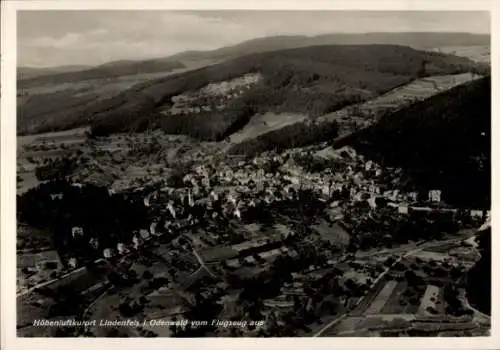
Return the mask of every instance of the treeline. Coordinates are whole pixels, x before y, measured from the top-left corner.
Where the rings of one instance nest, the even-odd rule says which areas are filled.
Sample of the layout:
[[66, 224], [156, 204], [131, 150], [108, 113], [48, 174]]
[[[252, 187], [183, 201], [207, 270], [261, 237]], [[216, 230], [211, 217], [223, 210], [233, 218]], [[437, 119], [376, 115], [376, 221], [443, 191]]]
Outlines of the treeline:
[[490, 76], [462, 85], [422, 102], [383, 117], [379, 123], [345, 139], [335, 146], [351, 145], [363, 154], [385, 166], [395, 166], [405, 170], [405, 175], [412, 180], [417, 190], [421, 192], [436, 188], [442, 190], [444, 201], [451, 204], [471, 207], [490, 208], [491, 176], [491, 87]]
[[[17, 197], [17, 209], [18, 221], [36, 228], [43, 228], [53, 233], [53, 242], [60, 255], [73, 254], [78, 257], [90, 256], [95, 253], [90, 250], [89, 242], [92, 237], [99, 240], [99, 251], [107, 247], [115, 247], [118, 242], [129, 243], [132, 238], [132, 231], [149, 226], [148, 213], [144, 206], [142, 197], [123, 194], [110, 195], [106, 188], [87, 184], [80, 188], [72, 185], [67, 180], [59, 180], [41, 184]], [[72, 227], [79, 227], [83, 228], [84, 235], [76, 240], [72, 236]]]
[[[347, 214], [344, 222], [348, 230], [351, 234], [348, 250], [354, 252], [360, 249], [365, 250], [384, 247], [391, 247], [395, 244], [406, 244], [410, 241], [418, 241], [422, 240], [427, 241], [442, 239], [447, 234], [453, 234], [457, 232], [459, 228], [458, 224], [453, 220], [452, 216], [434, 213], [424, 214], [420, 216], [416, 215], [411, 215], [406, 218], [395, 215], [392, 208], [378, 210], [379, 212], [362, 220], [359, 220], [360, 214], [355, 212]], [[384, 208], [385, 200], [378, 201], [379, 208]], [[364, 207], [368, 207], [368, 203], [364, 203]], [[369, 208], [365, 208], [365, 213]]]
[[[216, 139], [236, 122], [244, 120], [248, 110], [258, 113], [271, 111], [280, 112], [302, 112], [313, 116], [327, 113], [351, 103], [360, 102], [378, 95], [421, 76], [439, 74], [449, 74], [466, 72], [480, 67], [467, 59], [453, 56], [417, 51], [407, 47], [386, 45], [346, 46], [311, 47], [250, 55], [196, 70], [153, 80], [136, 86], [82, 114], [83, 119], [92, 118], [92, 132], [102, 135], [116, 132], [137, 131], [142, 128], [163, 126], [167, 131], [185, 132], [191, 128], [179, 126], [183, 123], [196, 127], [202, 118], [205, 126], [212, 123], [219, 126], [208, 132], [203, 132], [201, 127], [189, 134], [200, 134], [205, 139]], [[248, 92], [230, 104], [229, 113], [238, 115], [231, 117], [222, 117], [217, 113], [198, 114], [194, 113], [177, 117], [181, 122], [158, 114], [159, 109], [164, 110], [170, 106], [172, 97], [185, 92], [194, 92], [211, 82], [220, 82], [243, 76], [247, 73], [261, 73], [265, 78]], [[158, 124], [157, 119], [166, 120]], [[239, 112], [239, 107], [245, 111]], [[172, 127], [167, 125], [173, 123]]]
[[482, 312], [486, 314], [491, 315], [492, 292], [491, 287], [492, 278], [491, 271], [491, 263], [492, 253], [491, 246], [492, 242], [491, 233], [491, 228], [486, 231], [478, 238], [481, 257], [480, 259], [468, 273], [467, 280], [467, 295], [470, 303]]
[[19, 88], [24, 88], [43, 85], [69, 83], [97, 79], [114, 78], [127, 75], [133, 75], [160, 72], [167, 72], [176, 69], [185, 68], [184, 64], [178, 61], [153, 59], [153, 60], [134, 61], [114, 62], [84, 70], [73, 72], [65, 72], [18, 80], [17, 84]]
[[229, 151], [232, 154], [242, 154], [246, 156], [251, 156], [269, 150], [274, 150], [280, 152], [290, 148], [298, 147], [302, 147], [310, 144], [333, 140], [338, 136], [339, 127], [336, 122], [325, 122], [319, 123], [312, 121], [305, 121], [292, 124], [279, 129], [268, 132], [254, 138], [246, 140], [231, 147]]
[[[219, 141], [242, 128], [247, 124], [251, 117], [255, 112], [252, 107], [242, 104], [240, 99], [235, 101], [231, 101], [225, 109], [221, 111], [216, 110], [208, 112], [203, 112], [196, 114], [192, 114], [188, 116], [168, 115], [159, 117], [159, 126], [166, 134], [181, 134], [189, 136], [199, 140], [215, 141]], [[152, 128], [156, 128], [156, 124], [149, 124]]]
[[67, 157], [54, 160], [50, 159], [48, 163], [37, 167], [35, 170], [35, 174], [36, 178], [40, 181], [63, 179], [67, 176], [69, 176], [73, 171], [77, 169], [78, 164], [75, 158], [71, 158]]

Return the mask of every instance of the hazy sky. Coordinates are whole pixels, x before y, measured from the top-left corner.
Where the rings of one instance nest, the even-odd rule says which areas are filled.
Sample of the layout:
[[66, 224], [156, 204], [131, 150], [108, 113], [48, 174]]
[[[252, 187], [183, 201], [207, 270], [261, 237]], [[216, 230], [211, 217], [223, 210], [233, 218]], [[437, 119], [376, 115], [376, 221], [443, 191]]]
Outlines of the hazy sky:
[[71, 64], [98, 64], [121, 59], [139, 59], [166, 56], [186, 50], [207, 50], [238, 43], [249, 39], [273, 35], [314, 35], [332, 33], [388, 32], [409, 31], [431, 32], [436, 31], [489, 33], [490, 25], [489, 14], [485, 12], [404, 12], [290, 11], [198, 11], [194, 12], [176, 11], [72, 11], [18, 11], [18, 63], [23, 66], [46, 67]]

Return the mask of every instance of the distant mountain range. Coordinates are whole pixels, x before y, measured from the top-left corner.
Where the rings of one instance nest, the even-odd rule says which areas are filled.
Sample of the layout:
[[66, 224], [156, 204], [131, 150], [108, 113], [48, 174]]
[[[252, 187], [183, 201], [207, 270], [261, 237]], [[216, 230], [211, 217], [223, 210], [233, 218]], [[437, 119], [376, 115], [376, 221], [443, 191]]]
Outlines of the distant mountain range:
[[[220, 140], [244, 125], [252, 115], [269, 112], [282, 113], [301, 113], [313, 118], [351, 104], [370, 99], [422, 76], [461, 73], [474, 69], [488, 73], [488, 66], [477, 65], [465, 58], [442, 54], [419, 51], [408, 47], [391, 45], [325, 45], [251, 54], [192, 71], [149, 81], [125, 91], [116, 96], [86, 110], [81, 113], [92, 120], [93, 131], [99, 134], [142, 130], [146, 128], [161, 128], [168, 133], [186, 134], [203, 140]], [[226, 94], [199, 90], [223, 81], [228, 85], [234, 79], [250, 74], [258, 74], [263, 78], [245, 89]], [[190, 104], [184, 108], [186, 113], [181, 116], [168, 112], [173, 106], [175, 96], [187, 94]], [[208, 109], [197, 111], [195, 107], [203, 107]]]
[[35, 78], [48, 75], [63, 73], [74, 72], [81, 71], [87, 69], [89, 69], [93, 66], [79, 65], [68, 65], [66, 66], [62, 66], [46, 68], [24, 67], [19, 67], [17, 71], [18, 80], [28, 79]]
[[38, 68], [20, 67], [18, 71], [18, 79], [24, 81], [19, 87], [69, 82], [85, 79], [91, 79], [111, 77], [122, 75], [159, 72], [181, 67], [190, 63], [202, 61], [211, 63], [256, 53], [312, 46], [329, 45], [357, 45], [380, 44], [408, 46], [420, 50], [452, 46], [456, 47], [465, 46], [490, 46], [490, 35], [463, 33], [377, 33], [355, 34], [330, 34], [314, 36], [276, 36], [252, 39], [238, 44], [208, 51], [188, 51], [162, 58], [142, 60], [123, 60], [110, 62], [102, 65], [93, 67], [85, 66], [66, 66], [50, 68]]
[[[18, 87], [23, 88], [41, 85], [69, 83], [89, 80], [115, 78], [122, 76], [160, 72], [168, 72], [177, 69], [185, 68], [185, 65], [180, 62], [169, 59], [149, 59], [151, 60], [131, 61], [117, 61], [111, 62], [98, 66], [86, 69], [82, 69], [64, 70], [64, 67], [60, 69], [54, 69], [56, 72], [45, 74], [39, 74], [28, 78], [22, 79], [18, 81]], [[21, 69], [22, 73], [26, 69]]]
[[191, 51], [183, 52], [169, 57], [174, 60], [183, 61], [202, 59], [224, 59], [241, 56], [258, 52], [263, 52], [311, 46], [328, 45], [363, 45], [376, 44], [399, 45], [408, 46], [419, 50], [448, 46], [490, 46], [490, 36], [477, 34], [463, 33], [409, 33], [374, 33], [352, 34], [329, 34], [314, 36], [274, 36], [249, 40], [235, 45], [208, 51]]
[[354, 134], [343, 142], [352, 146], [368, 158], [377, 161], [385, 166], [393, 166], [400, 167], [417, 188], [424, 192], [434, 188], [442, 189], [444, 201], [457, 206], [471, 206], [475, 208], [491, 208], [491, 80], [489, 76], [484, 78], [464, 84], [385, 116], [373, 126]]

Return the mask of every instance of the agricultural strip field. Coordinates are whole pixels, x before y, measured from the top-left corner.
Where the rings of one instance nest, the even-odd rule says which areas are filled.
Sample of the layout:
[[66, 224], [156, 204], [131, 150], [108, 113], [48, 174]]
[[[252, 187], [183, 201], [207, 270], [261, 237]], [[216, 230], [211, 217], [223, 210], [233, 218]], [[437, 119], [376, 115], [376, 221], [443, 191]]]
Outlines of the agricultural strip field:
[[321, 235], [322, 239], [327, 240], [332, 243], [339, 243], [343, 245], [348, 244], [350, 237], [348, 233], [341, 227], [336, 223], [330, 226], [323, 218], [318, 225], [312, 227]]
[[245, 140], [256, 137], [260, 135], [283, 127], [289, 125], [306, 120], [308, 116], [293, 114], [281, 114], [268, 113], [254, 116], [244, 128], [237, 132], [231, 135], [231, 143], [239, 143]]
[[210, 262], [226, 260], [234, 257], [238, 255], [238, 252], [233, 249], [230, 247], [224, 247], [220, 246], [222, 247], [215, 247], [201, 252], [201, 254], [200, 254], [205, 262]]
[[[368, 112], [376, 114], [382, 112], [399, 108], [407, 104], [429, 98], [439, 93], [450, 89], [454, 87], [481, 77], [470, 73], [464, 73], [462, 74], [435, 76], [419, 79], [391, 91], [383, 95], [368, 101], [359, 105], [359, 109], [364, 112]], [[349, 108], [345, 108], [318, 118], [330, 121], [345, 118], [349, 118], [351, 113]]]
[[378, 294], [376, 298], [369, 307], [366, 311], [365, 314], [379, 314], [382, 309], [391, 295], [393, 290], [396, 286], [398, 283], [395, 281], [388, 281], [383, 288]]
[[403, 281], [398, 283], [396, 287], [393, 290], [391, 295], [388, 299], [381, 311], [382, 314], [399, 314], [404, 313], [406, 306], [401, 304], [402, 299], [403, 301], [402, 295], [408, 286], [407, 282]]
[[349, 315], [355, 317], [363, 315], [384, 287], [387, 281], [388, 280], [382, 279], [377, 284], [374, 288], [360, 303]]
[[457, 243], [451, 243], [449, 244], [436, 247], [431, 247], [426, 249], [426, 251], [430, 252], [441, 253], [446, 253], [450, 250], [457, 247]]
[[420, 306], [418, 312], [420, 314], [426, 314], [428, 313], [427, 309], [430, 307], [431, 308], [436, 309], [436, 302], [440, 291], [438, 287], [433, 285], [428, 285], [423, 297], [422, 297]]

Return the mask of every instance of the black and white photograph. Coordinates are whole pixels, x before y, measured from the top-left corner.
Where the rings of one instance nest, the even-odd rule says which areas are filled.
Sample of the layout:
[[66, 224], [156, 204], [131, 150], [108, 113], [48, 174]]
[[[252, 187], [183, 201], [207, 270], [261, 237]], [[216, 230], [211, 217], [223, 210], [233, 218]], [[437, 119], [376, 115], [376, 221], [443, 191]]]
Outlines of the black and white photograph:
[[491, 13], [487, 11], [357, 10], [168, 10], [120, 10], [118, 1], [114, 10], [18, 10], [16, 18], [16, 138], [15, 240], [16, 246], [16, 336], [20, 338], [135, 338], [490, 337], [492, 320], [491, 235], [492, 180], [491, 37]]

